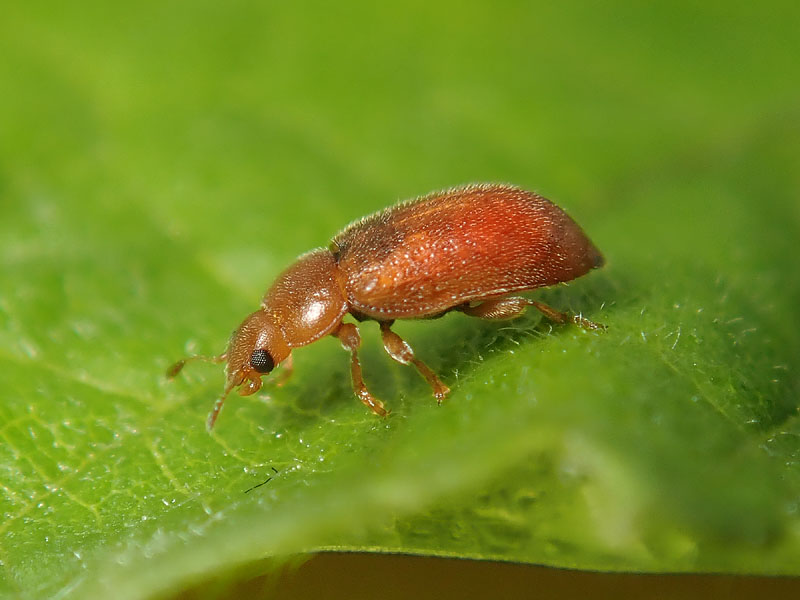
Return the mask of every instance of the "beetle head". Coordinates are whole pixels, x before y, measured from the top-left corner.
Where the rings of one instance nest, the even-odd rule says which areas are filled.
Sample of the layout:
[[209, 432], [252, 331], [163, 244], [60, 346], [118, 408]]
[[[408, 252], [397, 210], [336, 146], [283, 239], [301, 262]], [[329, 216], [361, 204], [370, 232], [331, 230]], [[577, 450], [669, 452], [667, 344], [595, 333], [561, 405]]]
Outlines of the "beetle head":
[[207, 426], [210, 431], [229, 392], [236, 387], [240, 386], [238, 391], [241, 396], [246, 396], [257, 392], [262, 385], [261, 376], [269, 373], [281, 362], [288, 357], [290, 350], [281, 331], [270, 314], [263, 309], [254, 312], [244, 320], [231, 336], [227, 350], [226, 385], [223, 394], [217, 401], [207, 421]]

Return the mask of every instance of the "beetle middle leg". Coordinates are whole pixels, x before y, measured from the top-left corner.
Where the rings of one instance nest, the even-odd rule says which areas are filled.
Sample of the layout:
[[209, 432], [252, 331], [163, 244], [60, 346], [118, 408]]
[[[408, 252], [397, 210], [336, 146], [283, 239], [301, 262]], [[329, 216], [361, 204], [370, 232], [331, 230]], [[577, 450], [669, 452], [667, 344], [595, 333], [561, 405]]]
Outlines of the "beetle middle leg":
[[468, 315], [489, 320], [501, 320], [515, 318], [522, 315], [528, 305], [533, 306], [553, 322], [562, 324], [571, 322], [589, 330], [605, 330], [605, 326], [586, 319], [581, 316], [559, 311], [541, 302], [536, 301], [521, 297], [506, 297], [486, 300], [474, 306], [468, 304], [460, 306], [456, 309]]
[[339, 339], [343, 347], [351, 353], [351, 368], [352, 384], [357, 397], [376, 414], [380, 416], [387, 416], [388, 412], [381, 401], [376, 398], [369, 392], [363, 379], [361, 364], [358, 355], [358, 349], [361, 344], [361, 338], [357, 326], [351, 323], [344, 323], [332, 334]]
[[381, 321], [380, 326], [381, 334], [384, 348], [391, 358], [401, 364], [413, 364], [433, 389], [433, 393], [439, 404], [449, 394], [450, 390], [428, 366], [414, 356], [413, 350], [408, 343], [397, 334], [390, 329], [393, 321]]

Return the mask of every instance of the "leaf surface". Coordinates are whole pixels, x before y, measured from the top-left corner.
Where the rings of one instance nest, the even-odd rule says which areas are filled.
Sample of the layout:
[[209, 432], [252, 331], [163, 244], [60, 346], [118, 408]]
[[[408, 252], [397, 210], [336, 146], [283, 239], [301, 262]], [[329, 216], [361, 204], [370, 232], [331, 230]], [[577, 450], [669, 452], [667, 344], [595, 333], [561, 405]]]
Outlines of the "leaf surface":
[[[386, 551], [492, 559], [600, 570], [800, 574], [799, 526], [800, 271], [795, 257], [800, 230], [800, 78], [785, 76], [797, 52], [795, 7], [632, 6], [613, 11], [602, 6], [424, 4], [402, 13], [389, 5], [116, 4], [35, 2], [7, 8], [0, 29], [0, 253], [0, 594], [20, 597], [142, 598], [178, 592], [203, 580], [233, 578], [235, 569], [272, 557], [324, 549]], [[457, 314], [432, 322], [400, 322], [395, 328], [454, 391], [441, 407], [417, 374], [384, 356], [374, 324], [362, 325], [364, 373], [371, 388], [393, 410], [390, 419], [375, 419], [351, 395], [347, 356], [332, 337], [295, 352], [296, 375], [287, 385], [247, 398], [231, 396], [211, 436], [203, 422], [223, 384], [222, 368], [192, 364], [175, 383], [163, 380], [164, 369], [183, 354], [222, 352], [230, 331], [255, 307], [272, 278], [303, 251], [326, 243], [345, 223], [406, 197], [471, 181], [509, 181], [540, 192], [565, 207], [604, 252], [609, 266], [572, 284], [536, 293], [536, 298], [609, 325], [605, 335], [550, 325], [534, 313], [508, 323], [482, 322]]]

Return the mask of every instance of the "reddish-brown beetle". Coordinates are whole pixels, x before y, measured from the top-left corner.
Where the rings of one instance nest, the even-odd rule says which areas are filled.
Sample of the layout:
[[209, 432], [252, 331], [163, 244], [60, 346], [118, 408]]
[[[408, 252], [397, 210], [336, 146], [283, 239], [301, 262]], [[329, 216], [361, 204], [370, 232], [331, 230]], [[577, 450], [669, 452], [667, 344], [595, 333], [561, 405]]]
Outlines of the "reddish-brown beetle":
[[581, 317], [560, 312], [540, 302], [509, 294], [570, 281], [603, 264], [604, 258], [572, 218], [547, 199], [516, 187], [496, 184], [482, 184], [451, 189], [403, 202], [353, 223], [333, 239], [328, 249], [317, 249], [303, 255], [279, 276], [262, 301], [261, 308], [248, 316], [231, 336], [226, 352], [216, 357], [195, 356], [179, 361], [168, 370], [168, 377], [176, 376], [188, 360], [227, 361], [225, 390], [208, 417], [207, 426], [211, 430], [229, 392], [238, 385], [242, 397], [257, 392], [262, 384], [261, 377], [283, 363], [284, 369], [279, 385], [292, 373], [292, 350], [311, 343], [329, 334], [337, 337], [351, 356], [352, 383], [357, 397], [377, 415], [388, 414], [383, 404], [368, 391], [362, 376], [358, 353], [361, 340], [356, 324], [342, 322], [348, 312], [358, 321], [378, 320], [385, 351], [400, 364], [413, 364], [432, 388], [439, 403], [451, 390], [416, 356], [410, 346], [390, 328], [395, 319], [434, 318], [453, 310], [484, 319], [506, 319], [518, 317], [530, 304], [556, 323], [573, 322], [591, 330], [603, 327]]

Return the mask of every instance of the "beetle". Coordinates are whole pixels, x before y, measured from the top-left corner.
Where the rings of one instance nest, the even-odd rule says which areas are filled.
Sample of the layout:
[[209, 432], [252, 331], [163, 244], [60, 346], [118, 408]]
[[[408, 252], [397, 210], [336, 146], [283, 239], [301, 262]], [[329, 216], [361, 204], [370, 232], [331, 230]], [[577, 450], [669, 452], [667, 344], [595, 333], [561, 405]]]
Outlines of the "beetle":
[[414, 366], [430, 385], [439, 404], [451, 391], [428, 366], [417, 358], [410, 345], [390, 328], [396, 319], [437, 318], [451, 311], [490, 320], [512, 319], [532, 305], [555, 323], [572, 322], [586, 329], [604, 329], [602, 325], [514, 294], [572, 280], [604, 264], [604, 257], [582, 230], [564, 211], [542, 196], [507, 184], [473, 184], [433, 193], [395, 205], [354, 222], [333, 238], [328, 248], [315, 249], [303, 255], [279, 275], [262, 300], [261, 307], [245, 318], [230, 338], [226, 351], [218, 356], [193, 356], [176, 362], [166, 374], [174, 378], [189, 360], [226, 361], [226, 385], [206, 421], [210, 432], [229, 393], [236, 387], [243, 397], [259, 391], [263, 376], [281, 364], [285, 370], [276, 384], [280, 385], [292, 374], [292, 351], [328, 335], [335, 336], [350, 354], [352, 384], [357, 397], [378, 416], [389, 414], [383, 403], [370, 393], [364, 381], [358, 353], [361, 341], [358, 325], [343, 320], [348, 313], [357, 321], [378, 321], [384, 349], [395, 362]]

